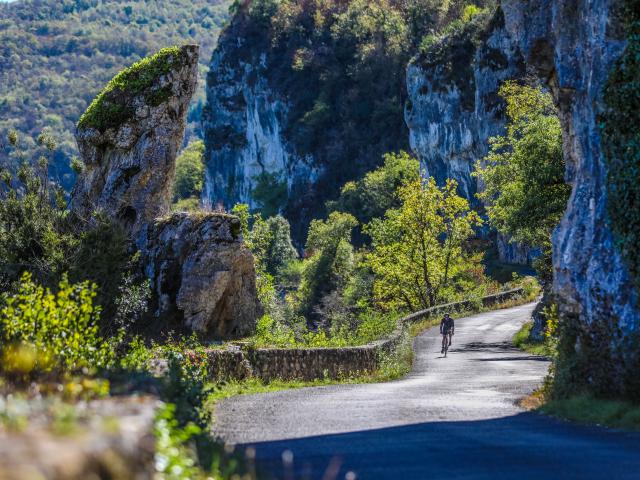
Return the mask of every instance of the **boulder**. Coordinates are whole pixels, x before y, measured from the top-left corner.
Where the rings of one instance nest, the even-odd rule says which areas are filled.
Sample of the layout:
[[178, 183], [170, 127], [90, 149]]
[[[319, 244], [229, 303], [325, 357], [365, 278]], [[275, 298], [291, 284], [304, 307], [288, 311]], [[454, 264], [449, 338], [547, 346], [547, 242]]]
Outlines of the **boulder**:
[[81, 217], [89, 219], [94, 211], [101, 211], [109, 217], [122, 223], [139, 246], [143, 243], [147, 225], [156, 218], [168, 213], [171, 200], [171, 190], [175, 174], [175, 161], [178, 150], [182, 144], [188, 107], [197, 84], [198, 45], [187, 45], [164, 49], [152, 56], [144, 59], [118, 74], [96, 98], [78, 122], [76, 139], [84, 167], [78, 178], [72, 194], [72, 210]]
[[144, 258], [148, 276], [151, 280], [155, 300], [153, 305], [156, 315], [175, 328], [185, 327], [208, 338], [217, 339], [239, 338], [253, 333], [260, 310], [260, 305], [257, 298], [256, 279], [253, 256], [242, 241], [240, 221], [237, 217], [219, 213], [203, 213], [194, 214], [178, 213], [159, 219], [149, 226]]

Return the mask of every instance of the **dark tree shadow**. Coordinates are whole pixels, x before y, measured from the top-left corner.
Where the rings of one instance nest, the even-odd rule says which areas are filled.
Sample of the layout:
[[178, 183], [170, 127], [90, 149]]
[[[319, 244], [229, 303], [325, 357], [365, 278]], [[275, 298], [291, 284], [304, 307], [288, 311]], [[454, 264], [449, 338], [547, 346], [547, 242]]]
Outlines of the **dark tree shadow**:
[[530, 413], [524, 413], [513, 416], [489, 420], [450, 422], [434, 422], [340, 434], [334, 434], [258, 443], [239, 447], [240, 451], [247, 449], [254, 456], [259, 478], [292, 480], [381, 479], [518, 479], [638, 479], [640, 474], [640, 434], [619, 432], [593, 427], [578, 426]]

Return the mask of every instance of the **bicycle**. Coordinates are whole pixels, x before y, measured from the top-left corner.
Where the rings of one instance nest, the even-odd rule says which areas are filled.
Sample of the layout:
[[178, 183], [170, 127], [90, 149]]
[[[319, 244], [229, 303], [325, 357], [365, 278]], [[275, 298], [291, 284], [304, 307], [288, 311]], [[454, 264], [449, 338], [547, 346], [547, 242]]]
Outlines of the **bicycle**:
[[443, 339], [442, 342], [442, 351], [444, 354], [445, 359], [447, 357], [447, 353], [451, 342], [451, 332], [447, 332], [447, 333], [442, 334]]

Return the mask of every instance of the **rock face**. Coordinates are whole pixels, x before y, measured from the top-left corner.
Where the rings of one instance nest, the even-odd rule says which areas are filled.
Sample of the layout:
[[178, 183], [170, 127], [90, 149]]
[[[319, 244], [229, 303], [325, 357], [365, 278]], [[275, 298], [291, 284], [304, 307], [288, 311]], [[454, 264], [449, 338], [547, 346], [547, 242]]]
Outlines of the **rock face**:
[[182, 142], [188, 105], [196, 87], [198, 47], [189, 45], [161, 50], [158, 54], [143, 60], [116, 76], [81, 118], [76, 136], [85, 166], [73, 193], [72, 205], [76, 213], [87, 218], [96, 210], [123, 224], [142, 255], [147, 275], [153, 287], [154, 314], [161, 319], [161, 324], [176, 329], [190, 329], [213, 338], [226, 338], [247, 335], [253, 331], [259, 310], [256, 288], [253, 256], [242, 243], [238, 218], [215, 214], [177, 214], [167, 217], [171, 201], [177, 151]]
[[[409, 100], [405, 115], [410, 131], [411, 145], [428, 172], [440, 181], [447, 177], [456, 178], [468, 199], [481, 187], [470, 174], [475, 160], [487, 154], [487, 138], [502, 132], [504, 124], [503, 107], [497, 96], [499, 84], [506, 79], [533, 75], [547, 83], [557, 103], [564, 134], [563, 146], [567, 165], [566, 179], [574, 186], [566, 214], [554, 234], [554, 290], [564, 321], [576, 328], [571, 362], [583, 362], [575, 372], [598, 392], [627, 394], [630, 376], [640, 363], [640, 353], [636, 343], [640, 330], [640, 312], [637, 289], [622, 256], [616, 248], [607, 211], [607, 163], [602, 151], [599, 116], [604, 110], [603, 88], [611, 71], [626, 46], [619, 12], [613, 11], [622, 3], [611, 0], [502, 0], [496, 16], [485, 27], [470, 25], [450, 39], [444, 47], [435, 49], [436, 55], [418, 57], [408, 66], [408, 86]], [[498, 238], [502, 259], [510, 261], [526, 261], [529, 254]]]
[[[502, 11], [498, 9], [493, 18], [479, 18], [471, 22], [463, 29], [414, 59], [407, 68], [407, 86], [409, 99], [405, 112], [405, 119], [410, 131], [410, 145], [428, 176], [433, 176], [439, 184], [444, 184], [447, 178], [454, 178], [459, 184], [459, 193], [476, 206], [480, 205], [475, 195], [481, 187], [478, 179], [472, 176], [475, 162], [486, 156], [490, 138], [504, 133], [505, 120], [505, 104], [498, 94], [499, 87], [505, 80], [522, 78], [525, 74], [524, 60], [517, 46], [505, 28]], [[533, 258], [531, 250], [511, 242], [499, 233], [496, 242], [501, 261], [516, 264], [529, 264]]]
[[574, 186], [567, 211], [553, 237], [555, 278], [554, 287], [564, 320], [576, 325], [575, 355], [588, 357], [577, 374], [597, 391], [604, 393], [627, 394], [630, 383], [636, 382], [639, 350], [634, 341], [640, 329], [640, 308], [637, 290], [620, 253], [615, 246], [607, 212], [607, 164], [602, 151], [598, 116], [604, 111], [603, 88], [616, 59], [620, 57], [626, 45], [615, 9], [616, 3], [610, 0], [583, 1], [579, 0], [502, 0], [506, 27], [527, 61], [550, 86], [558, 105], [564, 134], [564, 150], [567, 167], [566, 178]]
[[478, 190], [478, 180], [472, 177], [475, 162], [487, 155], [489, 138], [504, 133], [505, 117], [504, 113], [505, 105], [496, 92], [506, 79], [521, 78], [525, 72], [523, 59], [505, 27], [502, 13], [499, 9], [494, 18], [487, 22], [472, 22], [463, 30], [446, 39], [444, 45], [433, 48], [431, 52], [417, 57], [409, 64], [407, 72], [407, 84], [409, 99], [404, 118], [410, 130], [410, 145], [429, 176], [433, 176], [440, 185], [449, 177], [458, 181], [461, 194], [477, 205], [475, 194]]
[[194, 45], [164, 49], [152, 57], [145, 59], [119, 74], [96, 99], [79, 122], [75, 138], [85, 167], [78, 179], [72, 195], [72, 209], [86, 219], [96, 210], [101, 210], [108, 216], [121, 222], [140, 246], [144, 241], [143, 237], [147, 225], [156, 218], [168, 212], [171, 198], [170, 192], [174, 177], [176, 156], [183, 139], [186, 113], [197, 82], [198, 47]]
[[171, 326], [185, 326], [208, 337], [219, 339], [236, 338], [253, 334], [260, 309], [256, 288], [253, 255], [242, 243], [240, 222], [236, 217], [217, 213], [205, 213], [197, 214], [177, 213], [168, 217], [159, 219], [149, 227], [148, 240], [144, 261], [147, 266], [147, 275], [152, 281], [155, 303], [154, 308], [156, 315], [164, 320]]
[[[230, 208], [239, 201], [269, 213], [281, 212], [291, 224], [294, 241], [299, 245], [304, 244], [310, 220], [325, 214], [325, 203], [338, 197], [341, 188], [347, 181], [356, 180], [383, 163], [383, 153], [408, 149], [407, 132], [403, 119], [405, 54], [398, 49], [384, 46], [387, 32], [378, 31], [376, 25], [368, 25], [376, 31], [358, 38], [347, 34], [342, 22], [350, 15], [357, 15], [351, 7], [357, 3], [332, 0], [320, 7], [308, 2], [292, 2], [281, 20], [273, 13], [280, 2], [239, 2], [233, 19], [221, 35], [207, 77], [207, 103], [203, 111], [202, 124], [205, 140], [206, 183], [203, 194], [205, 202]], [[389, 6], [389, 14], [398, 15], [399, 6]], [[384, 78], [375, 74], [385, 64]], [[376, 55], [362, 54], [366, 49], [375, 49]], [[360, 3], [361, 12], [369, 14]]]
[[318, 167], [314, 166], [313, 157], [297, 155], [294, 147], [285, 137], [290, 102], [267, 84], [266, 73], [268, 66], [267, 55], [257, 53], [247, 58], [238, 57], [237, 49], [251, 48], [243, 45], [244, 39], [239, 37], [236, 43], [222, 41], [212, 56], [210, 73], [207, 80], [207, 106], [203, 114], [203, 126], [206, 148], [206, 178], [204, 194], [205, 200], [215, 205], [221, 203], [228, 207], [237, 202], [248, 203], [252, 209], [259, 207], [252, 195], [261, 174], [268, 174], [285, 183], [287, 192], [304, 189], [316, 182], [319, 172]]

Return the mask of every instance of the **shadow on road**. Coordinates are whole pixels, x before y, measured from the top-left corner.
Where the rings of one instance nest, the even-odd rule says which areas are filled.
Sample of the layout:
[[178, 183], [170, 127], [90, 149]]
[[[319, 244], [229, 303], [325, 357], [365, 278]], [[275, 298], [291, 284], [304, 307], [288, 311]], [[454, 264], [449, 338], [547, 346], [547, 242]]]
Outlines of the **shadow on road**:
[[262, 473], [258, 478], [291, 480], [382, 479], [546, 479], [637, 479], [640, 468], [640, 435], [572, 425], [530, 413], [523, 413], [513, 416], [487, 420], [452, 422], [435, 422], [355, 432], [259, 443], [240, 447], [255, 449], [257, 470]]

